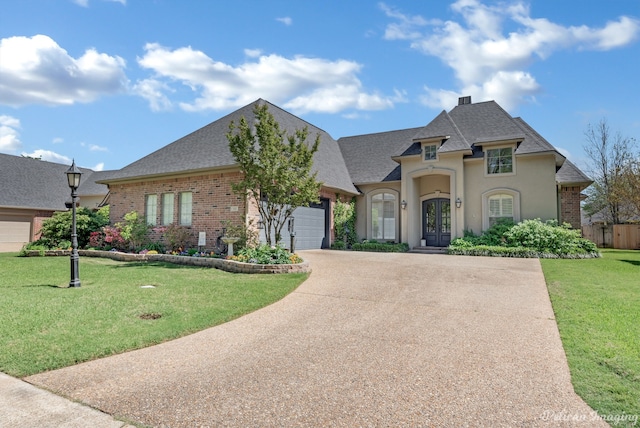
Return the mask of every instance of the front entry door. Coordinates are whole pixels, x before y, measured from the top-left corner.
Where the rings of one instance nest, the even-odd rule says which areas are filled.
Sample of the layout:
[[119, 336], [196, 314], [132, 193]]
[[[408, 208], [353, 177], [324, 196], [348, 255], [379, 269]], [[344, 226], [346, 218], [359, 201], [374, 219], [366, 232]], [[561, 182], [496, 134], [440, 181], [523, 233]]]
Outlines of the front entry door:
[[427, 246], [445, 247], [449, 245], [451, 238], [451, 217], [450, 200], [443, 198], [436, 198], [423, 201], [422, 206], [422, 225], [423, 237], [426, 241]]

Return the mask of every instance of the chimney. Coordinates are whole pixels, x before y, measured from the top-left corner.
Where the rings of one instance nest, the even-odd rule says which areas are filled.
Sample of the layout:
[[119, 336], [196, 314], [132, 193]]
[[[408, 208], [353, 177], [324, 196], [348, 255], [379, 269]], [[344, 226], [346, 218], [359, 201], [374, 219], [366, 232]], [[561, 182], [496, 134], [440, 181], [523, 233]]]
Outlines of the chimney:
[[465, 96], [463, 97], [459, 97], [458, 105], [461, 106], [459, 105], [471, 104], [471, 96]]

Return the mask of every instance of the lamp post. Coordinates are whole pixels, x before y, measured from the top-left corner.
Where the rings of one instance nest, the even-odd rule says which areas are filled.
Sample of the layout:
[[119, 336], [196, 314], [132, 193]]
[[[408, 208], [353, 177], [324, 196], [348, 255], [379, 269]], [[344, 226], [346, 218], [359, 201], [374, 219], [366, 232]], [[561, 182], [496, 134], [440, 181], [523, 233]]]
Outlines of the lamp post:
[[76, 204], [77, 190], [79, 186], [82, 173], [76, 166], [73, 160], [71, 167], [66, 172], [68, 183], [71, 190], [72, 206], [72, 229], [71, 233], [72, 245], [72, 251], [70, 256], [71, 266], [71, 279], [68, 287], [80, 287], [81, 285], [79, 278], [79, 265], [78, 244], [76, 228]]

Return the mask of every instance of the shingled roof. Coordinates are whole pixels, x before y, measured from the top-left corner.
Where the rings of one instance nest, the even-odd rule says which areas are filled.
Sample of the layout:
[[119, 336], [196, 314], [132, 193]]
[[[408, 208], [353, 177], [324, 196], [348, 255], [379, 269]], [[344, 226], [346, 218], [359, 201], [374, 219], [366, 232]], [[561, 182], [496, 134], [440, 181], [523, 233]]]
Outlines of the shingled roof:
[[[55, 163], [29, 158], [4, 154], [0, 154], [0, 181], [3, 187], [0, 193], [0, 207], [7, 208], [29, 209], [53, 211], [66, 210], [65, 202], [71, 200], [70, 191], [65, 173], [69, 169], [69, 165]], [[83, 168], [79, 168], [83, 174], [81, 180], [81, 189], [83, 185], [92, 186], [92, 175], [96, 172]], [[107, 187], [101, 184], [101, 192], [93, 194], [107, 194]]]
[[518, 141], [516, 155], [540, 153], [554, 153], [559, 170], [556, 179], [559, 183], [579, 183], [586, 186], [592, 182], [577, 167], [566, 160], [553, 146], [522, 119], [513, 117], [494, 101], [488, 101], [472, 104], [462, 104], [455, 107], [449, 112], [443, 111], [424, 127], [342, 138], [338, 140], [342, 153], [353, 180], [357, 184], [380, 182], [400, 179], [400, 167], [397, 163], [390, 161], [391, 157], [417, 156], [421, 154], [421, 141], [427, 140], [442, 141], [438, 153], [462, 151], [465, 157], [480, 157], [484, 156], [481, 146], [487, 143], [503, 141]]
[[406, 151], [413, 143], [412, 137], [422, 128], [412, 128], [408, 129], [340, 138], [338, 142], [343, 157], [353, 182], [357, 185], [361, 184], [400, 180], [400, 165], [391, 158]]
[[270, 112], [281, 128], [292, 134], [297, 130], [307, 127], [309, 132], [309, 141], [315, 141], [316, 135], [320, 136], [319, 150], [314, 156], [314, 165], [313, 170], [318, 172], [317, 179], [327, 186], [351, 194], [359, 193], [352, 182], [336, 141], [326, 132], [261, 98], [254, 102], [237, 110], [150, 154], [116, 172], [110, 177], [98, 182], [107, 183], [128, 180], [137, 180], [176, 174], [204, 172], [208, 170], [233, 167], [238, 166], [229, 150], [227, 136], [231, 120], [238, 124], [242, 116], [252, 123], [254, 119], [253, 109], [256, 104], [262, 105], [267, 104]]

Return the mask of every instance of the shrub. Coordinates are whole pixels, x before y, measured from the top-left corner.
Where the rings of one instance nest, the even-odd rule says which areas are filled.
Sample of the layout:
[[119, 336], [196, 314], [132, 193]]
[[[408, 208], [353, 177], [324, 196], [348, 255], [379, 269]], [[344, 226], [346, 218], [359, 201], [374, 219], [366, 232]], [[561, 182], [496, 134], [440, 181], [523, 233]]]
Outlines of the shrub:
[[121, 236], [129, 245], [130, 249], [135, 250], [143, 247], [147, 241], [150, 228], [143, 216], [140, 216], [136, 211], [132, 211], [124, 215], [124, 222], [120, 222], [116, 223], [116, 227], [120, 229]]
[[335, 240], [331, 246], [331, 249], [338, 250], [344, 250], [346, 249], [346, 245], [344, 241], [340, 240]]
[[103, 227], [104, 239], [105, 247], [109, 247], [118, 250], [122, 251], [126, 251], [128, 245], [126, 241], [121, 234], [120, 227], [106, 226]]
[[506, 223], [496, 225], [480, 236], [467, 232], [463, 238], [454, 239], [451, 243], [448, 250], [449, 254], [477, 255], [492, 256], [553, 258], [557, 257], [570, 258], [599, 257], [600, 255], [594, 243], [581, 237], [580, 232], [572, 229], [568, 224], [559, 225], [555, 220], [543, 222], [539, 219], [521, 221], [516, 225], [510, 225]]
[[172, 224], [164, 228], [157, 228], [153, 230], [157, 231], [162, 232], [166, 244], [169, 251], [175, 252], [188, 247], [192, 237], [191, 231], [186, 227], [174, 224]]
[[388, 242], [381, 243], [375, 240], [368, 241], [364, 241], [361, 243], [354, 243], [352, 246], [352, 250], [357, 251], [384, 252], [407, 252], [409, 248], [408, 244], [404, 243], [398, 243]]
[[597, 248], [592, 242], [582, 238], [580, 232], [571, 228], [569, 224], [558, 225], [558, 222], [554, 220], [543, 223], [540, 219], [535, 219], [531, 220], [526, 220], [513, 227], [505, 234], [507, 241], [510, 246], [521, 246], [534, 249], [542, 253], [563, 254], [577, 254], [587, 252], [596, 252]]
[[[38, 241], [40, 245], [50, 248], [58, 248], [63, 241], [71, 242], [72, 214], [72, 210], [54, 213], [52, 217], [43, 221], [40, 231], [41, 236]], [[95, 212], [83, 207], [76, 208], [76, 230], [79, 249], [88, 246], [91, 232], [98, 231], [104, 226], [108, 224], [108, 210], [99, 210]]]
[[290, 264], [301, 263], [302, 259], [296, 254], [292, 254], [286, 249], [280, 246], [271, 247], [264, 244], [254, 248], [246, 248], [242, 249], [234, 256], [229, 259], [243, 262], [261, 264]]

